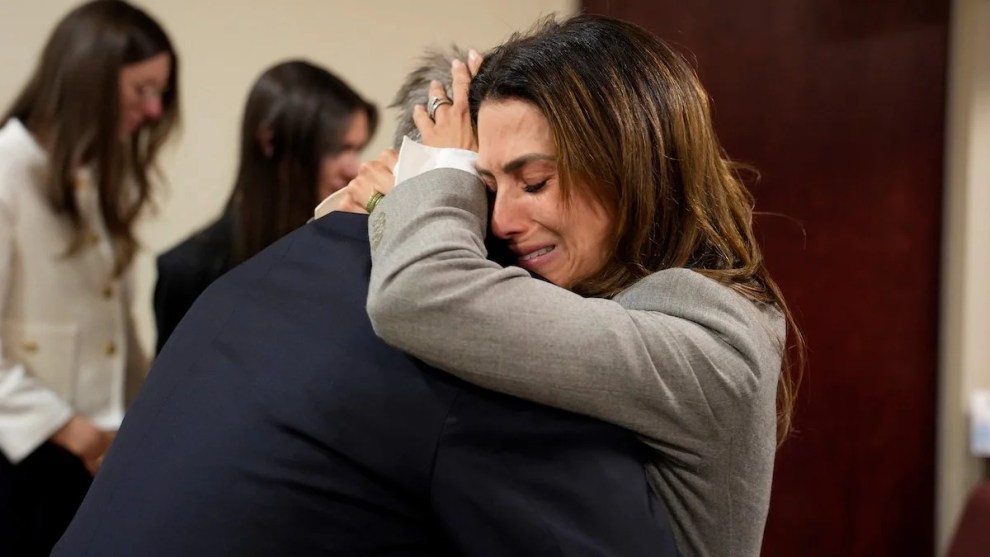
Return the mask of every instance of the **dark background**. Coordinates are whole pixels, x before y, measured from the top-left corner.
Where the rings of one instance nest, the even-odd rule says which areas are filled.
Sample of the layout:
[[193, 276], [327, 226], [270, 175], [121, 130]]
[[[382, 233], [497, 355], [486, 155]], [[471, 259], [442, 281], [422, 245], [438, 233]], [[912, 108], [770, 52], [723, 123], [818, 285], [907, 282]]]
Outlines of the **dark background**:
[[809, 343], [809, 368], [799, 401], [796, 435], [779, 452], [763, 555], [776, 557], [932, 555], [934, 546], [936, 389], [941, 210], [949, 0], [693, 0], [583, 0], [584, 11], [611, 15], [643, 25], [692, 58], [713, 100], [716, 127], [730, 157], [757, 166], [763, 179], [753, 186], [758, 210], [785, 216], [760, 215], [757, 224], [769, 266], [795, 312]]

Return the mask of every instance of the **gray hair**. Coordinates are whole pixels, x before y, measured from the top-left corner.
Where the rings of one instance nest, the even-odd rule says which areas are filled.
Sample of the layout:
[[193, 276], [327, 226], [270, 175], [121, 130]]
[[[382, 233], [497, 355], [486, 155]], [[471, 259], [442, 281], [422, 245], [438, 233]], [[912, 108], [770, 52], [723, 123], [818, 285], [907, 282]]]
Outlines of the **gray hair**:
[[416, 105], [425, 105], [428, 100], [428, 89], [431, 81], [436, 80], [443, 84], [448, 98], [453, 98], [452, 87], [451, 63], [456, 58], [467, 64], [467, 52], [456, 45], [451, 45], [448, 49], [430, 48], [419, 59], [420, 65], [409, 74], [396, 94], [388, 108], [398, 108], [397, 125], [393, 143], [396, 150], [400, 147], [404, 136], [408, 136], [412, 139], [419, 140], [420, 134], [413, 120], [414, 109]]

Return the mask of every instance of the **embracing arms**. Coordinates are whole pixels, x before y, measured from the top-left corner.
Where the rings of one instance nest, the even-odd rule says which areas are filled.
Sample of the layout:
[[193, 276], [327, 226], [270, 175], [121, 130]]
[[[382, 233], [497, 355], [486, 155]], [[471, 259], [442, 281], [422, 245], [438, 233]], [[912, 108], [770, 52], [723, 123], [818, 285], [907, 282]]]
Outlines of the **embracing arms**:
[[727, 288], [689, 270], [673, 269], [649, 276], [614, 299], [586, 299], [554, 285], [531, 278], [524, 270], [514, 267], [504, 268], [486, 259], [484, 244], [488, 199], [479, 179], [463, 171], [443, 169], [426, 173], [401, 184], [382, 201], [368, 222], [374, 251], [368, 309], [375, 330], [385, 341], [461, 378], [487, 388], [605, 420], [695, 455], [706, 449], [702, 444], [732, 433], [733, 417], [757, 391], [776, 388], [783, 325], [776, 311], [760, 309]]

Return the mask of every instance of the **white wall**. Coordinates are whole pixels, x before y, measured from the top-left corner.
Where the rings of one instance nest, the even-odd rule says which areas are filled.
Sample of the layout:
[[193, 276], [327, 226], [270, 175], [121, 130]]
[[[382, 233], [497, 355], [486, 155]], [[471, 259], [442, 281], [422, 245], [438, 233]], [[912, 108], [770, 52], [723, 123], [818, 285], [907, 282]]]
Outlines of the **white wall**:
[[[455, 43], [481, 50], [497, 44], [515, 30], [527, 28], [538, 16], [555, 12], [568, 15], [576, 10], [577, 0], [278, 0], [138, 0], [168, 31], [181, 57], [181, 99], [184, 106], [184, 125], [180, 138], [165, 155], [163, 167], [170, 182], [160, 204], [161, 210], [143, 221], [139, 232], [146, 249], [137, 262], [138, 287], [135, 311], [143, 341], [150, 347], [154, 336], [149, 299], [154, 279], [153, 256], [212, 219], [220, 211], [232, 185], [240, 115], [250, 84], [269, 64], [292, 57], [304, 57], [330, 68], [383, 110], [425, 46]], [[24, 83], [53, 25], [70, 9], [81, 2], [73, 0], [0, 0], [0, 107], [5, 107]], [[387, 111], [365, 156], [371, 158], [390, 144], [395, 113]]]
[[948, 105], [944, 223], [940, 376], [941, 382], [938, 432], [937, 489], [937, 530], [938, 554], [944, 553], [970, 489], [981, 478], [982, 466], [968, 451], [967, 400], [972, 389], [990, 389], [990, 0], [955, 0], [953, 4]]

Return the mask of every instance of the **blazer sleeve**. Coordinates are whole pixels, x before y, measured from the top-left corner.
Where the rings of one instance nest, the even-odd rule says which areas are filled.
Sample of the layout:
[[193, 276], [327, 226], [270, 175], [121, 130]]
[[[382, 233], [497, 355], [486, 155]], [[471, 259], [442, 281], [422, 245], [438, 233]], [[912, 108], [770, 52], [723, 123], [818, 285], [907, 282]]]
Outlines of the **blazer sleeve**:
[[761, 310], [727, 288], [692, 271], [679, 269], [657, 273], [630, 288], [614, 300], [587, 298], [534, 278], [518, 267], [502, 267], [486, 259], [487, 195], [479, 179], [461, 170], [433, 170], [403, 183], [381, 202], [369, 221], [373, 261], [367, 310], [376, 332], [387, 342], [469, 382], [504, 393], [591, 416], [629, 428], [693, 460], [709, 451], [721, 450], [717, 441], [732, 433], [736, 412], [747, 412], [756, 391], [774, 390], [780, 366], [783, 326], [778, 316]]
[[[74, 412], [70, 405], [54, 392], [29, 374], [23, 364], [9, 358], [4, 347], [5, 340], [0, 332], [0, 449], [10, 462], [16, 463], [25, 458], [67, 422]], [[14, 216], [8, 205], [0, 203], [0, 314], [5, 316], [15, 258], [12, 220]]]
[[460, 395], [451, 408], [436, 453], [431, 480], [431, 505], [443, 535], [453, 546], [455, 554], [469, 557], [514, 555], [519, 557], [554, 555], [578, 556], [607, 555], [663, 557], [677, 555], [668, 510], [650, 489], [643, 463], [644, 448], [628, 432], [587, 418], [488, 393], [477, 396], [467, 392]]

